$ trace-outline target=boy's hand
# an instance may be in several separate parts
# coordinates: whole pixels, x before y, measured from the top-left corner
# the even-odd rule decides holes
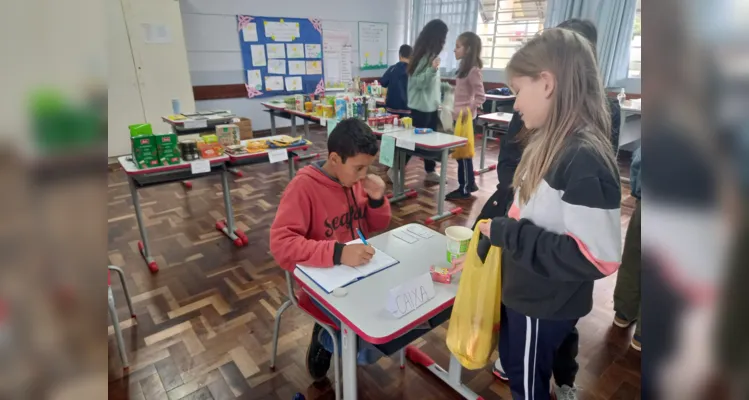
[[[369,174],[363,181],[363,188],[367,195],[374,200],[380,200],[384,195],[386,186],[383,180],[378,176],[373,174]]]
[[[438,57],[436,57],[432,62],[432,67],[436,70],[438,70],[441,62],[441,59]]]
[[[375,253],[375,249],[371,246],[360,244],[349,244],[344,247],[341,256],[341,263],[348,266],[355,267],[368,263]]]
[[[490,238],[491,221],[487,221],[489,222],[481,222],[478,227],[481,233],[488,238]]]

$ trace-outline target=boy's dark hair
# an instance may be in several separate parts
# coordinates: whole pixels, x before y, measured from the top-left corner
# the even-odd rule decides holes
[[[416,40],[414,47],[413,55],[407,70],[409,76],[414,74],[422,58],[426,57],[429,62],[439,55],[445,44],[446,37],[448,32],[448,27],[441,19],[434,19],[426,24]],[[427,68],[431,66],[427,65]]]
[[[465,56],[461,60],[457,75],[460,78],[466,78],[470,72],[474,67],[483,68],[483,63],[481,59],[481,49],[482,45],[480,37],[472,32],[464,32],[457,39],[466,50]]]
[[[376,155],[379,149],[377,140],[370,127],[361,120],[354,118],[345,119],[338,123],[331,133],[327,142],[328,154],[337,153],[344,164],[348,158],[362,153],[372,156]]]
[[[399,51],[399,57],[404,58],[410,58],[414,49],[408,44],[404,44],[400,46]]]
[[[573,31],[581,35],[589,41],[593,50],[594,55],[596,55],[597,37],[597,29],[593,21],[574,18],[561,22],[557,27]]]

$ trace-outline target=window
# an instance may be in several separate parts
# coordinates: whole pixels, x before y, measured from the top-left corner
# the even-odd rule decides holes
[[[479,0],[479,13],[476,32],[482,39],[482,59],[485,68],[497,68],[504,69],[515,51],[528,39],[532,37],[543,28],[545,16],[546,0]]]
[[[640,0],[637,1],[634,23],[633,36],[630,46],[630,56],[628,78],[641,78],[641,39],[642,35],[641,30],[641,13]]]

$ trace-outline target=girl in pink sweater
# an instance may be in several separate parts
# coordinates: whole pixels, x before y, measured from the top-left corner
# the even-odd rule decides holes
[[[480,57],[481,51],[481,40],[474,32],[464,32],[457,38],[454,53],[457,60],[461,60],[456,79],[453,119],[455,122],[462,110],[466,117],[466,111],[470,110],[472,116],[476,118],[477,110],[485,101],[485,94],[481,69],[483,65]],[[447,200],[467,199],[471,197],[471,193],[477,191],[478,187],[475,183],[473,163],[472,158],[457,159],[458,165],[458,171],[459,185],[458,189],[446,195]]]

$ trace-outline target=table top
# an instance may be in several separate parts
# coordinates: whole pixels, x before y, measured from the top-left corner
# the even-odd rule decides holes
[[[510,123],[512,119],[513,113],[497,112],[495,113],[485,114],[479,115],[478,119],[484,120],[488,122],[499,123]]]
[[[181,127],[187,122],[193,122],[205,120],[207,125],[208,124],[228,123],[236,116],[228,110],[213,110],[215,111],[199,112],[191,114],[180,114],[186,118],[182,119],[174,119],[175,115],[162,116],[162,120],[171,125]]]
[[[243,160],[260,157],[264,157],[268,154],[267,150],[263,150],[265,151],[251,153],[234,155],[232,154],[228,154],[231,161]],[[248,142],[255,141],[265,141],[270,140],[279,139],[283,136],[290,136],[288,135],[276,135],[267,137],[245,140],[241,140],[241,145],[245,147],[247,146]],[[287,151],[304,150],[308,148],[312,143],[306,143],[308,144],[297,146],[292,146],[285,148]]]
[[[641,101],[624,100],[620,105],[621,109],[621,110],[626,112],[633,113],[641,113],[641,106],[642,108]]]
[[[129,155],[128,155],[118,157],[118,161],[125,171],[127,175],[139,175],[156,173],[174,170],[188,169],[191,168],[191,163],[183,160],[179,164],[169,165],[165,165],[143,169],[139,169]],[[211,165],[222,164],[230,159],[227,155],[220,156],[208,159]]]
[[[460,137],[450,134],[438,132],[433,132],[425,134],[415,134],[413,128],[406,129],[404,128],[396,128],[391,130],[381,130],[373,129],[373,133],[378,136],[388,135],[393,136],[397,139],[414,142],[416,148],[431,150],[441,150],[453,148],[461,146],[467,142],[466,138]]]
[[[276,103],[264,102],[260,104],[266,107],[266,108],[278,110],[287,112],[291,114],[298,115],[298,116],[308,118],[315,121],[320,121],[321,117],[313,114],[289,109],[286,107],[285,103]]]
[[[405,316],[397,318],[387,311],[386,305],[389,291],[400,284],[418,276],[429,272],[430,266],[443,267],[451,267],[446,260],[446,237],[435,231],[433,236],[428,239],[419,237],[417,242],[410,244],[392,235],[393,232],[404,232],[411,226],[417,225],[423,229],[431,230],[419,224],[409,224],[378,235],[368,240],[370,244],[399,261],[396,265],[369,276],[346,287],[348,294],[343,297],[337,297],[327,293],[299,269],[295,269],[294,276],[302,288],[366,341],[375,344],[386,343],[406,333],[452,305],[458,288],[457,278],[450,284],[435,283],[435,297]]]
[[[486,94],[485,96],[486,100],[513,100],[515,99],[515,95],[504,95],[490,94]]]

